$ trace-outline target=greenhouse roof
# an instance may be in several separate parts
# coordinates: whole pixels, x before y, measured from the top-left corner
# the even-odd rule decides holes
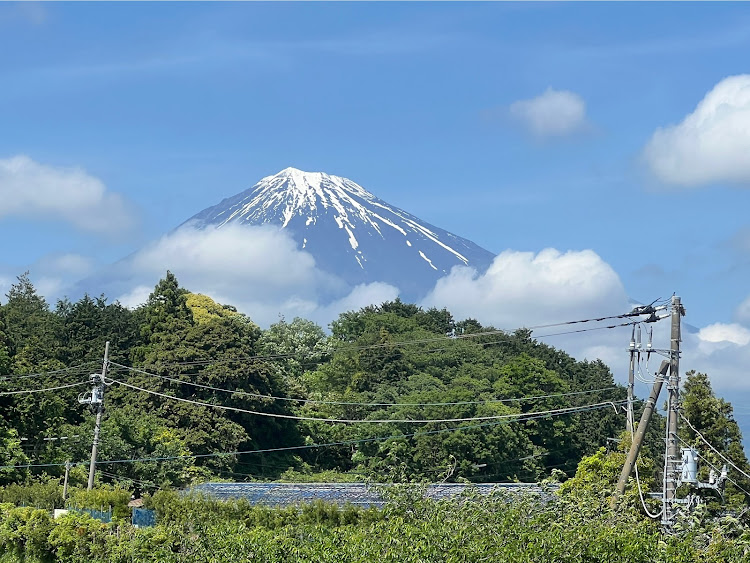
[[[252,483],[207,483],[193,487],[186,491],[206,494],[219,499],[240,498],[248,499],[252,504],[260,504],[272,506],[284,506],[308,503],[319,500],[340,505],[350,504],[361,506],[382,506],[386,503],[384,494],[392,485],[360,483],[298,483],[254,482]],[[542,492],[538,484],[524,483],[492,483],[478,484],[444,483],[426,486],[425,496],[435,500],[447,498],[469,492],[484,495],[499,491],[519,491]]]

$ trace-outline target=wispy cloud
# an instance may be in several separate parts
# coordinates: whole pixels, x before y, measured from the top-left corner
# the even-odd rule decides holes
[[[0,4],[0,25],[7,24],[15,24],[19,22],[29,23],[33,25],[42,25],[48,20],[48,11],[42,3],[31,1],[19,1],[17,2],[8,2]]]
[[[592,58],[635,57],[643,57],[665,55],[675,55],[695,53],[704,53],[711,50],[719,50],[739,47],[750,43],[750,25],[746,21],[741,21],[732,27],[726,27],[709,30],[704,28],[698,33],[691,32],[686,30],[680,35],[671,35],[663,34],[657,38],[638,38],[628,41],[602,41],[595,44],[582,44],[569,46],[541,44],[545,50],[556,49],[570,56],[580,56]]]
[[[16,276],[28,270],[31,279],[39,294],[43,296],[53,303],[58,299],[64,297],[66,289],[81,278],[90,274],[95,270],[96,264],[92,258],[77,253],[55,253],[44,255],[32,263],[24,266],[13,266],[6,264],[0,264],[0,298],[5,295],[12,284],[16,282]]]
[[[537,97],[516,101],[509,106],[509,113],[511,117],[519,122],[533,135],[542,138],[561,137],[581,131],[586,126],[586,107],[583,98],[579,95],[570,91],[549,88]]]
[[[284,71],[301,58],[323,54],[345,57],[358,56],[393,56],[428,51],[461,40],[461,35],[456,32],[432,32],[396,29],[382,29],[362,33],[304,39],[272,39],[262,40],[230,39],[216,35],[209,35],[201,37],[175,38],[166,46],[157,47],[151,54],[128,58],[121,57],[105,58],[99,53],[94,53],[89,59],[48,66],[25,69],[12,79],[70,77],[122,77],[127,75],[168,71],[198,71],[202,68],[215,70],[216,66],[242,62],[255,64],[263,68]]]

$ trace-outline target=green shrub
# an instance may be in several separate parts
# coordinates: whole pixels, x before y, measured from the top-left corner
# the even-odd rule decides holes
[[[64,504],[62,496],[62,487],[57,479],[51,479],[51,480],[26,484],[10,484],[0,489],[0,502],[9,503],[19,506],[30,506],[47,509],[62,508]]]
[[[126,518],[131,516],[131,509],[127,506],[131,499],[131,492],[127,490],[116,487],[110,488],[97,488],[90,491],[83,489],[72,489],[70,495],[68,506],[72,507],[99,510],[107,510],[111,508],[113,512],[113,517],[118,518]]]

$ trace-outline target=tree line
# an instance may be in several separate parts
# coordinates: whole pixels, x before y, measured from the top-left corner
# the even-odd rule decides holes
[[[471,319],[457,320],[445,309],[426,309],[397,300],[343,313],[326,330],[307,319],[282,319],[264,330],[235,308],[183,288],[169,271],[143,305],[131,310],[102,296],[58,301],[53,308],[35,289],[27,274],[18,277],[0,307],[0,485],[62,475],[64,462],[76,463],[72,479],[82,479],[91,448],[94,417],[76,398],[89,387],[88,375],[100,371],[105,341],[110,341],[110,365],[99,459],[119,461],[99,465],[99,479],[148,490],[185,486],[199,481],[260,479],[413,481],[417,480],[538,481],[557,471],[572,477],[580,460],[621,435],[626,422],[619,406],[627,392],[601,360],[580,360],[534,339],[528,330],[505,333]],[[729,404],[715,397],[703,373],[688,377],[686,407],[691,419],[737,462],[748,466]],[[663,421],[656,419],[645,454],[657,454],[663,443]],[[613,405],[582,413],[575,409],[609,402]],[[443,420],[412,424],[412,420]]]

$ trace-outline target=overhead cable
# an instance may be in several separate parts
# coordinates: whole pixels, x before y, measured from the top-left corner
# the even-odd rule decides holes
[[[379,407],[402,406],[445,406],[478,405],[511,402],[520,402],[543,399],[573,396],[602,392],[618,389],[617,385],[604,388],[562,393],[515,398],[481,400],[473,401],[439,402],[409,403],[397,403],[375,402],[370,403],[320,400],[282,397],[216,387],[156,374],[139,369],[126,366],[112,362],[113,365],[135,372],[180,384],[184,384],[203,389],[255,398],[279,401],[296,402],[308,404],[318,404],[352,406],[372,406]]]
[[[715,471],[719,474],[723,471],[714,465],[704,456],[698,453],[698,457],[704,461]],[[727,480],[734,484],[736,488],[745,493],[750,499],[750,492],[749,492],[728,476],[726,476]],[[681,442],[686,446],[692,448],[692,445],[683,439],[678,437]]]
[[[522,417],[526,414],[540,414],[563,413],[577,407],[569,407],[532,413],[518,413],[477,417],[430,419],[347,419],[299,416],[281,413],[272,413],[239,408],[177,397],[129,384],[120,380],[112,379],[111,381],[125,387],[176,401],[202,406],[265,417],[311,421],[342,423],[437,423],[466,422],[484,420],[496,420],[510,418]],[[609,405],[613,402],[604,402],[600,405]]]
[[[0,383],[12,380],[32,378],[36,377],[54,375],[74,371],[77,373],[83,373],[89,370],[89,367],[95,364],[95,362],[91,361],[86,363],[59,369],[28,374],[11,374],[0,376]]]
[[[180,456],[168,456],[128,459],[100,460],[95,463],[98,465],[121,463],[130,463],[152,461],[167,461],[188,458],[206,458],[239,455],[246,455],[305,450],[327,447],[356,445],[365,443],[382,442],[449,432],[470,430],[480,428],[496,426],[566,414],[587,412],[607,408],[613,405],[622,405],[626,401],[618,401],[613,403],[605,403],[576,407],[574,411],[554,414],[547,414],[530,413],[522,419],[514,419],[498,420],[470,425],[466,425],[402,434],[325,443],[308,444],[264,449],[200,454],[192,454]],[[61,467],[67,465],[63,463],[47,463],[42,464],[7,465],[0,467],[0,469],[19,469],[45,467]],[[72,463],[72,465],[88,465],[89,461]]]
[[[6,391],[0,392],[0,396],[12,395],[25,394],[30,394],[44,392],[48,392],[68,388],[79,386],[88,383],[87,381],[82,381],[80,382],[53,387],[33,389],[28,389],[12,391]]]
[[[682,413],[680,413],[680,416],[702,441],[722,459],[730,465],[747,479],[750,479],[750,475],[741,469],[730,459],[720,452],[700,433]]]
[[[593,322],[600,322],[604,320],[630,318],[647,314],[652,314],[657,310],[650,306],[638,307],[629,313],[613,315],[556,323],[535,325],[513,329],[498,329],[472,333],[438,336],[421,339],[388,342],[375,344],[345,347],[347,351],[353,351],[428,343],[449,340],[462,340],[497,335],[510,335],[519,330],[527,330],[532,331],[538,329]],[[194,365],[261,360],[272,360],[292,358],[297,358],[301,355],[307,356],[331,354],[334,350],[303,353],[293,352],[281,354],[257,355],[231,358],[177,362],[162,365]],[[535,338],[542,338],[564,334],[569,334],[594,330],[610,329],[649,321],[638,320],[620,324],[542,335],[534,335]],[[637,312],[638,308],[643,310]]]

